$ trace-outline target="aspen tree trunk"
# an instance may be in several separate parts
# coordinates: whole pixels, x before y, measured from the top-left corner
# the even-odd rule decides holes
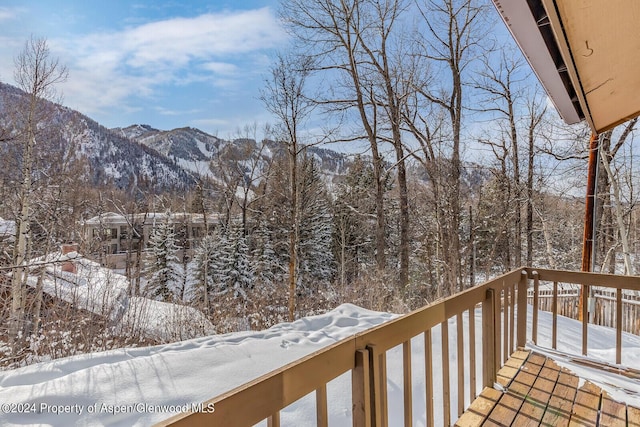
[[[533,268],[533,193],[534,171],[534,128],[530,123],[528,135],[528,159],[527,182],[527,201],[526,224],[527,258],[526,265]]]
[[[20,213],[17,219],[17,227],[16,242],[13,255],[13,262],[15,267],[12,273],[12,305],[9,323],[9,335],[14,342],[24,329],[25,315],[26,281],[29,271],[26,265],[27,245],[30,232],[29,228],[30,206],[32,153],[35,139],[31,125],[28,125],[27,134],[23,151],[23,166],[22,170],[23,178],[20,190],[21,196],[21,208]],[[30,102],[28,122],[33,119],[35,112],[35,99]]]
[[[514,107],[513,102],[509,102],[508,105],[509,119],[512,147],[512,152],[513,176],[515,191],[514,205],[515,215],[515,226],[514,235],[515,233],[514,243],[515,267],[518,268],[522,266],[522,195],[520,181],[520,173],[518,149],[518,141],[516,128]]]
[[[289,250],[289,303],[288,307],[289,313],[289,321],[295,321],[296,292],[298,277],[298,262],[299,226],[300,219],[298,197],[298,161],[297,156],[298,150],[297,143],[294,139],[289,150],[290,184],[290,189],[291,207],[290,205],[291,219],[290,241]]]
[[[282,143],[286,144],[288,152],[290,185],[289,187],[290,211],[289,248],[289,291],[288,312],[290,321],[294,320],[295,314],[299,264],[298,258],[300,234],[301,208],[299,200],[299,189],[298,176],[299,156],[304,147],[299,140],[299,128],[304,120],[313,109],[314,105],[304,94],[306,79],[309,75],[310,59],[306,57],[280,55],[271,70],[271,75],[261,95],[261,99],[268,110],[280,120],[281,133],[280,137]]]
[[[67,74],[66,68],[59,65],[57,60],[50,60],[46,40],[32,38],[26,42],[23,50],[15,59],[16,68],[14,76],[18,85],[27,95],[28,100],[23,113],[24,119],[22,130],[22,180],[19,190],[20,212],[17,218],[17,226],[16,239],[13,256],[13,266],[11,286],[12,294],[12,305],[9,320],[9,338],[12,342],[12,351],[17,353],[17,339],[24,330],[26,315],[25,311],[26,281],[29,271],[26,264],[29,248],[31,203],[32,195],[32,180],[33,154],[36,144],[36,135],[39,119],[38,110],[44,98],[53,95],[53,84],[66,80]]]
[[[607,153],[605,153],[601,145],[600,150],[600,155],[603,166],[608,176],[613,192],[613,206],[615,210],[616,224],[617,222],[618,233],[622,247],[625,271],[624,275],[633,275],[632,266],[630,255],[630,250],[626,225],[625,225],[621,207],[620,188],[619,183],[610,166]]]

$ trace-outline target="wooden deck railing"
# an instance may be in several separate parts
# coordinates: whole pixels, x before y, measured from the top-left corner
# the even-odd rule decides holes
[[[555,286],[555,289],[550,282],[546,288],[543,283],[538,292],[539,302],[539,309],[544,311],[555,312],[559,315],[575,319],[580,319],[579,307],[580,308],[579,300],[581,296],[581,285],[571,285],[561,287]],[[588,308],[589,322],[598,325],[616,328],[616,316],[617,290],[609,288],[591,287]],[[627,292],[622,294],[622,331],[640,335],[640,294]],[[528,304],[533,305],[534,292],[533,288],[529,288],[527,298]],[[554,303],[557,308],[554,310]]]
[[[588,350],[587,299],[590,286],[614,288],[616,296],[617,363],[620,363],[622,320],[622,289],[640,290],[640,278],[539,269],[522,268],[343,340],[210,400],[205,405],[213,404],[215,411],[211,413],[182,413],[159,424],[177,426],[250,426],[265,420],[268,426],[280,426],[280,411],[308,394],[315,393],[317,426],[328,426],[327,384],[340,375],[351,372],[351,398],[353,426],[387,426],[389,422],[387,399],[387,352],[394,347],[402,347],[403,418],[404,426],[411,426],[413,421],[412,358],[423,358],[424,370],[426,424],[433,427],[436,413],[442,425],[450,425],[474,399],[483,386],[493,386],[496,373],[516,348],[525,346],[528,338],[536,344],[541,283],[552,288],[553,333],[552,348],[557,347],[558,286],[563,283],[580,285],[584,292],[582,335],[583,355]],[[527,309],[517,310],[526,306],[529,286],[532,290],[530,337],[527,337]],[[455,340],[456,366],[450,366],[449,339]],[[412,352],[412,341],[424,341],[424,352]],[[433,335],[440,335],[440,351],[434,352]],[[434,391],[434,379],[441,375],[442,388]],[[434,362],[439,356],[442,372],[433,372]],[[481,330],[476,332],[476,316],[481,316]],[[434,401],[441,401],[441,407],[434,407]],[[456,384],[455,393],[451,392],[451,384]],[[399,420],[394,419],[392,424],[397,425]],[[456,330],[449,331],[450,325]]]
[[[582,321],[581,336],[582,343],[581,348],[582,355],[586,355],[588,348],[588,323],[602,324],[612,327],[616,330],[616,352],[615,363],[620,365],[622,350],[621,338],[623,330],[634,332],[632,325],[636,323],[637,318],[628,318],[630,314],[637,313],[637,304],[635,300],[640,289],[640,276],[622,276],[606,274],[586,273],[552,270],[527,268],[528,276],[533,279],[532,304],[533,308],[532,341],[537,343],[537,315],[540,308],[540,283],[552,287],[551,297],[552,329],[552,340],[551,347],[556,350],[558,333],[557,318],[559,310],[558,300],[564,296],[557,291],[562,284],[574,284],[579,285],[579,297],[574,299],[574,305],[582,310],[576,315]],[[601,300],[605,298],[616,305],[608,303],[607,314],[609,321],[605,322],[594,307],[590,314],[589,305],[592,298]],[[626,307],[622,304],[626,299]],[[582,299],[581,303],[578,298]]]

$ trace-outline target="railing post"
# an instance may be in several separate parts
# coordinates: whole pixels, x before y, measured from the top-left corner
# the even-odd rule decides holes
[[[495,303],[496,305],[494,289],[488,289],[486,293],[486,297],[482,304],[483,345],[483,383],[485,387],[492,387],[496,379],[496,356],[495,329]]]
[[[622,336],[622,289],[618,288],[616,291],[616,364],[621,364],[621,358]]]
[[[413,395],[412,391],[411,356],[412,353],[411,348],[411,340],[408,340],[403,343],[403,389],[404,411],[404,427],[412,427],[413,420],[412,418],[413,408],[412,401]]]
[[[589,302],[589,292],[590,286],[582,283],[582,293],[580,301],[581,303],[581,308],[582,332],[582,355],[586,356],[587,354],[588,328],[589,318],[588,304]]]
[[[441,324],[441,346],[442,368],[442,390],[443,412],[443,425],[447,427],[451,425],[451,411],[450,378],[449,355],[449,342],[448,319],[445,319]]]
[[[558,282],[554,281],[553,285],[552,308],[552,348],[555,350],[557,347],[557,326],[558,304]]]
[[[526,344],[527,316],[527,290],[528,282],[527,271],[523,269],[517,288],[517,347],[522,350]]]
[[[328,414],[327,395],[327,391],[326,384],[324,384],[316,390],[316,416],[317,420],[316,427],[328,427]]]
[[[433,382],[433,365],[432,358],[433,360],[432,347],[432,338],[431,329],[429,329],[424,332],[424,344],[425,352],[424,350],[425,362],[425,378],[426,400],[426,427],[434,427]]]
[[[537,271],[533,272],[534,281],[533,294],[532,331],[532,340],[534,344],[537,344],[538,319],[539,303],[539,275]]]
[[[270,416],[267,420],[267,427],[280,427],[280,416],[279,412],[276,412],[276,413]]]
[[[371,427],[372,423],[371,416],[371,387],[369,353],[369,349],[361,349],[356,351],[355,356],[355,366],[352,372],[352,399],[353,427]]]
[[[387,411],[387,388],[386,365],[386,353],[383,351],[378,351],[375,345],[369,345],[367,348],[369,352],[370,381],[371,411],[371,427],[386,427],[388,422]]]

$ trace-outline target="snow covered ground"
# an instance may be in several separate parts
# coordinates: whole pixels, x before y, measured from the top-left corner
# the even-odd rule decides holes
[[[325,314],[278,325],[261,332],[245,332],[199,338],[172,344],[147,348],[125,349],[72,357],[0,373],[0,401],[4,412],[15,410],[0,414],[0,425],[113,425],[117,426],[148,425],[167,418],[185,405],[201,402],[346,337],[392,319],[395,315],[369,311],[350,304],[344,304]],[[351,395],[350,374],[346,373],[328,384],[328,406],[331,426],[351,426]],[[401,347],[389,350],[387,359],[390,425],[400,425],[402,418],[402,358]],[[424,425],[424,386],[423,339],[419,337],[412,341],[414,356],[412,365],[413,375],[414,425]],[[639,406],[640,400],[634,393],[640,393],[640,383],[626,379],[623,383],[615,374],[596,372],[596,384],[610,390],[615,397],[629,400]],[[297,426],[315,425],[315,399],[311,394],[282,411],[282,425]],[[590,357],[612,361],[615,353],[615,331],[595,326],[589,330]],[[580,350],[580,323],[560,316],[558,323],[560,333],[559,350],[578,354]],[[623,334],[623,363],[634,368],[640,360],[640,337]],[[440,343],[440,328],[434,328],[433,335],[435,390],[441,388]],[[549,345],[551,333],[551,315],[541,311],[538,345]],[[559,363],[583,375],[593,376],[594,372],[565,360]],[[436,393],[434,405],[436,409],[436,426],[441,423],[441,395]],[[456,366],[455,339],[450,339],[451,366]],[[452,396],[456,396],[455,387],[456,381],[452,378]],[[449,331],[453,335],[455,329],[452,318]],[[480,314],[475,317],[480,331]],[[41,413],[24,413],[33,408]],[[175,406],[163,408],[158,405]]]

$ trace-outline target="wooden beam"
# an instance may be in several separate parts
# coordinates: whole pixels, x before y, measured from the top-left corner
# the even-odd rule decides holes
[[[551,282],[556,281],[560,283],[573,284],[585,284],[593,286],[601,286],[616,289],[624,289],[640,291],[640,276],[627,276],[599,273],[587,273],[575,271],[555,270],[540,268],[533,269],[529,268],[524,269],[529,272],[530,278],[534,278],[532,272],[536,271],[539,275],[539,280]]]
[[[596,189],[597,181],[596,183],[598,161],[597,157],[598,151],[598,138],[597,134],[593,133],[589,142],[589,153],[587,179],[587,186],[585,202],[584,231],[583,237],[582,260],[582,266],[581,270],[584,272],[590,272],[592,269],[592,254],[594,234],[595,205]]]

